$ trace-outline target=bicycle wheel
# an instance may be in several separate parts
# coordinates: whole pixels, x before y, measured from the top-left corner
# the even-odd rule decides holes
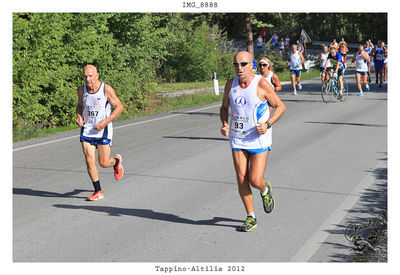
[[[334,91],[335,89],[333,86],[333,82],[329,80],[327,80],[322,84],[321,91],[321,95],[324,102],[327,103],[333,102],[336,100],[336,96]]]
[[[347,82],[343,79],[343,95],[338,99],[342,102],[346,101],[348,97],[348,86]]]

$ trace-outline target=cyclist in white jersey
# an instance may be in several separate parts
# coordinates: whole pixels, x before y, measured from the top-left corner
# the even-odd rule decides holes
[[[355,72],[356,78],[357,86],[359,90],[359,96],[363,96],[364,94],[363,89],[362,91],[361,79],[362,77],[363,83],[368,91],[370,90],[367,77],[368,77],[368,62],[370,62],[370,58],[369,54],[365,51],[363,46],[361,45],[360,44],[357,52],[354,56],[352,60],[351,67],[353,67],[355,62],[356,64],[356,74]]]
[[[123,175],[122,157],[118,154],[111,158],[110,155],[112,139],[112,121],[120,115],[123,110],[123,106],[112,87],[99,81],[99,74],[96,67],[92,65],[86,65],[83,70],[83,79],[85,84],[78,89],[78,102],[76,112],[77,117],[76,122],[81,128],[80,140],[82,145],[82,149],[86,160],[87,170],[94,186],[94,193],[86,199],[91,200],[103,199],[104,195],[100,184],[96,162],[96,148],[98,152],[98,159],[100,166],[104,168],[113,166],[115,179],[120,180]],[[111,113],[111,106],[116,107]]]
[[[322,83],[329,79],[329,74],[324,71],[326,70],[324,70],[326,62],[328,62],[327,70],[325,71],[329,71],[332,67],[332,65],[329,59],[328,60],[329,51],[328,46],[324,45],[323,46],[323,52],[320,53],[318,57],[318,59],[320,62],[321,80]]]
[[[229,135],[235,169],[237,178],[239,193],[247,213],[247,217],[245,223],[237,230],[249,232],[257,227],[253,204],[253,199],[251,186],[259,190],[261,195],[265,212],[270,213],[274,208],[275,202],[272,196],[272,189],[270,184],[264,178],[264,174],[269,150],[272,143],[272,138],[269,130],[272,124],[276,123],[286,110],[285,106],[276,94],[270,84],[259,75],[255,75],[252,69],[252,60],[250,54],[244,50],[236,54],[234,58],[234,66],[236,74],[234,78],[227,81],[220,111],[220,116],[222,124],[221,133],[225,136]],[[269,105],[274,106],[274,111],[271,117],[269,113]],[[230,124],[228,124],[229,108],[231,108]]]

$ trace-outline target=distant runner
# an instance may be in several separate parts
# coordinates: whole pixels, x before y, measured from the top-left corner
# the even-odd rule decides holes
[[[379,88],[381,88],[383,83],[383,79],[384,61],[385,50],[383,46],[382,45],[382,40],[378,40],[376,47],[376,48],[373,49],[374,63],[376,79],[376,84],[378,84],[378,76],[379,78],[379,83],[380,81]]]
[[[304,58],[301,51],[298,51],[298,46],[293,44],[292,47],[292,52],[288,63],[290,67],[291,83],[292,83],[293,91],[293,95],[297,95],[296,82],[297,80],[297,88],[302,91],[301,79],[301,75],[302,65],[304,61]]]
[[[328,60],[329,50],[328,51],[328,46],[324,45],[323,48],[323,52],[320,53],[318,57],[318,59],[320,62],[321,80],[322,83],[329,79],[329,74],[326,73],[326,71],[329,71],[332,67],[330,60]],[[328,62],[328,64],[326,70],[324,69],[325,67],[326,62]]]
[[[363,89],[362,91],[361,79],[362,77],[362,79],[367,91],[371,90],[370,89],[367,79],[368,71],[368,66],[367,62],[371,61],[370,60],[369,54],[365,51],[364,50],[364,46],[360,45],[357,52],[354,56],[352,60],[351,67],[353,67],[355,62],[356,64],[356,74],[355,72],[356,78],[357,86],[359,90],[359,96],[363,96],[364,94]]]

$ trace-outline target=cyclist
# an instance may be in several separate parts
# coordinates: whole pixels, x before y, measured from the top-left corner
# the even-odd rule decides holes
[[[355,62],[356,64],[356,80],[359,91],[359,96],[363,96],[364,92],[362,90],[361,79],[361,77],[365,86],[368,91],[370,90],[367,79],[368,70],[368,66],[367,64],[370,60],[369,54],[365,51],[364,50],[364,46],[360,45],[357,52],[354,56],[352,60],[351,67],[353,67]]]
[[[328,56],[328,61],[329,59],[335,71],[335,75],[334,73],[335,79],[338,75],[339,85],[339,93],[341,97],[343,94],[343,79],[345,68],[345,63],[344,65],[342,54],[338,53],[336,47],[330,47],[330,52]],[[328,62],[326,62],[324,69],[325,73],[326,72],[328,64]]]

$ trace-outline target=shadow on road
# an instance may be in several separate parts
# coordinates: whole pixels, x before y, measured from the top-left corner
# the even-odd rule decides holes
[[[163,138],[177,139],[181,139],[198,140],[210,140],[225,141],[229,141],[229,139],[227,138],[208,137],[197,137],[181,136],[163,136]]]
[[[175,114],[193,115],[208,116],[217,116],[221,115],[219,113],[207,112],[186,112],[174,111],[170,113]]]
[[[384,124],[368,124],[360,123],[342,122],[336,122],[328,121],[324,122],[320,121],[305,121],[305,123],[318,124],[322,124],[339,125],[353,126],[370,127],[380,127],[384,128],[388,126]]]
[[[173,214],[158,212],[152,210],[146,209],[134,209],[114,207],[102,206],[81,206],[61,204],[55,204],[54,207],[68,209],[85,210],[99,212],[107,213],[111,216],[131,216],[148,219],[155,220],[165,221],[169,222],[196,225],[205,225],[218,226],[238,228],[239,225],[228,224],[218,223],[221,222],[227,222],[242,223],[242,220],[238,220],[220,217],[215,217],[211,219],[205,220],[194,220],[183,218]]]
[[[387,206],[387,167],[384,168],[378,168],[366,172],[372,173],[375,178],[375,182],[370,188],[366,189],[360,197],[359,201],[354,208],[347,210],[348,214],[341,224],[336,224],[334,230],[325,230],[332,235],[338,235],[341,242],[335,243],[326,241],[322,244],[331,248],[336,251],[329,256],[329,262],[387,262],[387,237],[386,232]],[[357,246],[367,241],[375,246],[373,250],[366,246]],[[356,251],[353,249],[362,247],[362,251]],[[382,160],[387,161],[387,156]],[[349,240],[349,236],[353,237]]]
[[[38,196],[41,197],[52,197],[73,198],[77,198],[82,199],[87,197],[85,196],[86,197],[76,196],[76,195],[81,193],[84,192],[90,192],[90,190],[78,189],[74,189],[73,191],[65,193],[59,193],[46,191],[36,190],[25,188],[13,188],[13,194],[18,195]]]

